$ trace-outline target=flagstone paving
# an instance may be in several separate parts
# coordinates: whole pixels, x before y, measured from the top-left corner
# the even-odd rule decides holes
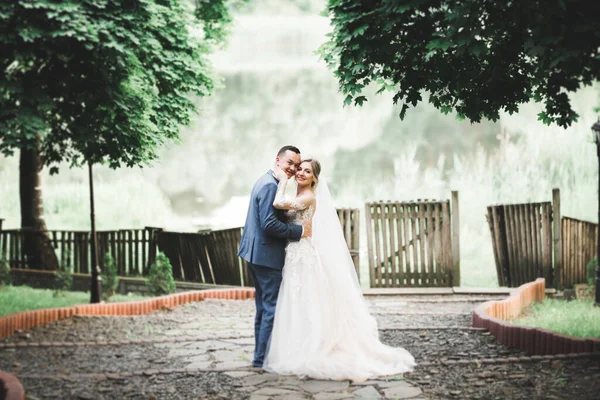
[[[565,360],[556,365],[549,362],[524,365],[514,362],[524,354],[500,345],[486,332],[470,329],[470,312],[477,304],[490,298],[461,296],[441,297],[386,297],[367,297],[371,311],[378,320],[381,340],[391,345],[404,347],[414,354],[420,366],[412,373],[401,376],[388,376],[361,383],[345,381],[325,381],[270,374],[250,366],[253,349],[253,301],[208,300],[142,316],[128,317],[77,317],[16,334],[0,342],[0,369],[14,373],[24,385],[28,399],[287,399],[401,399],[524,398],[564,398],[560,397],[535,397],[537,393],[559,396],[567,390],[580,396],[570,398],[585,399],[588,393],[597,393],[600,371],[592,366],[595,360]],[[479,360],[509,360],[499,365],[482,364]],[[585,368],[589,374],[577,373],[578,368]],[[559,378],[563,385],[550,384]],[[550,386],[549,392],[539,385]]]

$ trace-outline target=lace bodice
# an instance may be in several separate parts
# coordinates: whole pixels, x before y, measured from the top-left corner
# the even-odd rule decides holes
[[[300,209],[288,210],[284,213],[288,222],[300,225],[311,220],[314,215],[315,209],[314,205],[310,205],[307,209]]]

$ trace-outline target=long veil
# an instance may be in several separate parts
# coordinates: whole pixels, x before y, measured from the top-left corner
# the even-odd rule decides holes
[[[341,299],[367,312],[368,307],[363,297],[361,288],[349,250],[342,229],[331,194],[326,181],[321,177],[316,190],[316,209],[313,219],[313,230],[312,241],[319,254],[326,273],[330,278],[331,290],[335,290],[337,298]]]
[[[351,283],[353,288],[362,296],[362,293],[355,269],[354,264],[349,251],[329,188],[325,179],[321,178],[316,189],[316,210],[313,219],[313,245],[318,251],[324,266],[331,272],[330,276],[334,276],[336,281],[343,280],[346,284]]]

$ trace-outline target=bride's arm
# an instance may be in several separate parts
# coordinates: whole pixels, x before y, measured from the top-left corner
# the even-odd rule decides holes
[[[309,195],[305,195],[297,197],[291,200],[286,200],[285,196],[285,192],[288,180],[287,177],[282,177],[279,182],[278,187],[274,201],[273,206],[278,209],[289,210],[303,210],[309,206],[314,202],[314,196]]]
[[[297,197],[291,200],[286,200],[284,196],[281,196],[279,199],[277,195],[274,202],[273,201],[273,206],[278,209],[285,210],[303,210],[310,206],[314,201],[314,196],[308,195],[302,195],[304,196]]]

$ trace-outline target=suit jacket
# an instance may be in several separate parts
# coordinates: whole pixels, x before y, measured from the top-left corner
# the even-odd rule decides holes
[[[281,270],[284,264],[285,256],[285,247],[288,241],[299,241],[302,234],[302,226],[282,222],[283,211],[275,209],[273,205],[279,182],[274,178],[272,169],[257,180],[252,190],[247,217],[242,236],[238,255],[252,264]]]

